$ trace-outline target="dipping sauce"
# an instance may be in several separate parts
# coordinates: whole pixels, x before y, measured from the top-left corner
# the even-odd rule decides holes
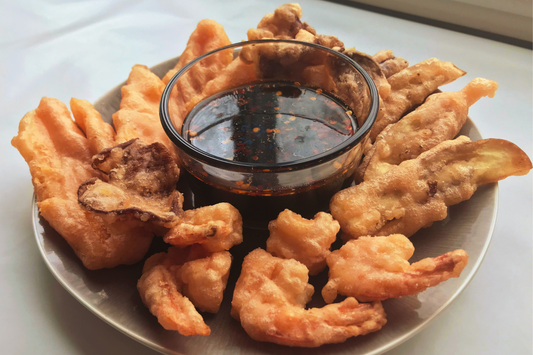
[[[194,195],[194,207],[216,204],[223,201],[230,203],[240,210],[246,227],[266,228],[269,221],[275,219],[286,207],[310,219],[318,212],[329,210],[329,200],[337,191],[350,185],[361,155],[348,150],[337,158],[302,169],[292,171],[291,164],[325,153],[341,144],[353,136],[357,129],[357,122],[350,109],[340,100],[317,89],[302,86],[298,83],[284,82],[257,82],[220,93],[200,102],[186,117],[183,124],[182,137],[195,147],[219,159],[250,164],[249,172],[222,170],[197,162],[189,169],[183,169],[184,176]]]
[[[239,162],[263,164],[288,163],[311,157],[327,151],[337,146],[352,136],[357,128],[356,123],[347,106],[338,99],[325,94],[322,90],[304,87],[294,83],[278,82],[263,82],[240,87],[220,93],[198,104],[185,119],[182,136],[194,146],[217,157]]]

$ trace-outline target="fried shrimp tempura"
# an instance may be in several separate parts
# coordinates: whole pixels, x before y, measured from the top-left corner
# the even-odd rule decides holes
[[[328,305],[322,308],[304,309],[314,291],[313,286],[308,283],[308,270],[304,265],[292,259],[282,259],[274,257],[262,249],[256,249],[246,256],[243,263],[241,274],[236,284],[232,302],[232,316],[239,320],[245,331],[255,340],[272,342],[283,345],[303,347],[316,347],[329,343],[340,343],[351,337],[366,334],[380,329],[386,322],[386,317],[381,303],[359,304],[355,299],[350,297],[339,303]]]
[[[79,127],[73,121],[66,106],[56,99],[43,98],[36,110],[28,112],[20,122],[18,135],[12,139],[12,145],[19,150],[29,166],[40,213],[59,234],[67,241],[87,269],[111,268],[121,264],[132,264],[142,259],[148,249],[154,234],[140,222],[124,221],[118,218],[111,221],[105,221],[100,217],[84,211],[78,203],[77,192],[79,185],[89,178],[99,178],[103,176],[91,167],[91,158],[95,148],[113,139],[112,128],[101,120],[89,104],[74,101],[75,111],[78,116]],[[86,129],[86,135],[79,128]]]
[[[458,278],[468,262],[468,254],[463,250],[456,250],[434,258],[427,258],[410,265],[408,261],[414,253],[414,246],[405,236],[397,234],[384,237],[362,237],[356,240],[349,241],[338,250],[331,253],[327,259],[329,270],[329,281],[322,290],[322,296],[327,303],[333,302],[339,293],[348,296],[353,297],[362,302],[376,301],[416,294],[447,280],[451,278]]]
[[[531,162],[525,153],[513,143],[499,139],[489,139],[472,142],[468,137],[462,136],[452,141],[446,141],[423,153],[416,159],[405,161],[379,177],[341,191],[334,195],[330,203],[331,213],[340,224],[343,231],[352,238],[364,236],[388,235],[398,233],[409,237],[421,228],[430,226],[433,222],[444,219],[447,215],[447,207],[469,199],[480,185],[499,181],[513,175],[518,176],[527,174],[532,168]]]
[[[380,110],[370,133],[371,140],[374,141],[379,133],[388,125],[396,122],[408,111],[417,105],[421,103],[440,86],[447,84],[466,74],[452,63],[446,62],[442,62],[436,58],[432,58],[419,63],[403,70],[388,78],[391,88],[390,94],[384,101],[384,105],[380,105]]]
[[[144,65],[135,65],[132,70],[127,80],[127,84],[121,88],[122,98],[119,111],[113,114],[113,123],[117,132],[116,143],[123,143],[138,138],[146,144],[151,144],[157,142],[164,144],[176,161],[177,157],[176,148],[165,133],[160,120],[159,113],[159,103],[165,86],[161,80]]]
[[[266,243],[268,252],[275,256],[287,259],[294,259],[302,263],[308,268],[311,275],[316,275],[326,267],[326,258],[329,254],[331,245],[336,239],[336,236],[340,229],[338,222],[334,220],[330,214],[322,212],[317,213],[312,220],[305,219],[298,214],[286,209],[278,215],[277,219],[270,222],[268,226],[270,235]]]
[[[105,149],[93,157],[93,168],[100,170],[109,177],[109,182],[103,181],[97,178],[91,178],[81,184],[78,190],[78,199],[80,203],[86,210],[106,215],[120,215],[129,216],[144,222],[152,222],[161,226],[168,226],[182,212],[183,195],[175,189],[179,174],[177,165],[171,154],[163,144],[156,142],[146,146],[137,138],[114,147]]]
[[[400,57],[395,57],[392,50],[382,50],[371,57],[380,65],[380,66],[385,77],[388,78],[393,75],[408,67],[409,65],[408,61]]]
[[[227,282],[229,274],[232,258],[229,252],[225,251],[210,254],[200,247],[196,246],[188,249],[169,248],[168,253],[159,253],[152,256],[145,262],[141,278],[138,282],[137,287],[144,304],[148,307],[151,313],[157,317],[160,324],[167,330],[176,330],[183,335],[210,335],[210,329],[205,323],[201,315],[196,311],[195,306],[204,311],[216,313],[219,309]]]
[[[243,239],[242,230],[242,218],[238,210],[229,203],[220,203],[215,205],[184,211],[175,224],[164,237],[164,241],[173,245],[182,247],[194,244],[201,244],[204,249],[212,252],[228,250],[233,246],[241,243]]]
[[[433,94],[420,106],[416,110],[405,116],[399,122],[387,126],[378,136],[372,148],[365,156],[359,168],[365,171],[359,174],[364,176],[364,180],[372,179],[384,174],[393,166],[398,165],[403,161],[416,158],[423,152],[432,148],[441,142],[452,139],[457,135],[466,121],[469,107],[479,100],[483,96],[493,97],[498,87],[496,82],[480,78],[476,78],[458,92]]]

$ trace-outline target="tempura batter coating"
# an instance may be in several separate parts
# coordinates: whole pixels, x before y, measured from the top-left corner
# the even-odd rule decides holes
[[[469,107],[484,96],[493,97],[498,87],[496,82],[480,78],[476,78],[458,92],[433,94],[420,106],[416,110],[405,116],[399,121],[386,127],[378,136],[371,151],[366,154],[360,168],[365,169],[364,180],[372,179],[384,174],[393,166],[398,165],[403,161],[416,158],[423,152],[432,148],[441,142],[452,139],[457,135],[466,121]]]
[[[343,51],[344,47],[343,43],[334,36],[320,35],[316,33],[315,29],[306,23],[300,20],[303,14],[301,6],[296,3],[290,3],[282,5],[275,9],[274,13],[265,15],[259,23],[256,29],[248,29],[247,35],[249,40],[273,38],[278,39],[295,39],[319,44],[331,48]]]
[[[167,330],[176,330],[183,335],[210,335],[210,329],[204,322],[200,314],[196,311],[195,306],[204,311],[216,313],[220,307],[229,274],[232,258],[228,251],[210,254],[198,246],[185,249],[169,248],[168,253],[159,253],[152,256],[145,262],[142,275],[137,285],[138,290],[144,303],[157,318],[160,324]]]
[[[169,114],[176,129],[180,132],[182,124],[188,112],[187,107],[187,103],[198,95],[202,93],[206,84],[220,74],[233,60],[233,49],[227,49],[216,53],[205,58],[198,62],[179,78],[173,88],[169,98]],[[165,84],[182,67],[195,58],[212,50],[231,44],[222,26],[213,20],[203,20],[198,23],[197,27],[190,37],[187,46],[175,68],[167,73],[164,79]]]
[[[326,267],[326,258],[329,254],[331,245],[336,239],[336,236],[340,229],[339,223],[333,219],[330,214],[322,212],[317,213],[312,220],[305,219],[298,214],[286,209],[278,215],[277,219],[270,222],[268,226],[270,235],[266,243],[268,252],[275,256],[287,259],[294,259],[302,263],[308,268],[311,275],[316,275]]]
[[[233,246],[241,243],[243,239],[242,232],[242,218],[238,210],[229,203],[220,203],[215,205],[184,211],[175,224],[164,237],[165,242],[177,246],[181,247],[194,244],[201,244],[203,248],[211,252],[228,250]]]
[[[72,98],[70,102],[71,109],[76,123],[86,135],[89,145],[90,151],[92,155],[99,153],[103,149],[115,146],[115,132],[112,126],[102,120],[100,113],[88,101]]]
[[[113,116],[113,123],[117,132],[116,143],[123,143],[138,138],[146,144],[151,144],[157,142],[164,144],[176,160],[177,158],[176,148],[165,133],[160,120],[159,113],[159,103],[165,86],[161,80],[144,65],[134,65],[126,83],[121,89],[122,97],[119,110]]]
[[[355,48],[350,48],[342,53],[346,55],[352,59],[357,63],[370,75],[376,86],[379,94],[382,99],[386,99],[390,93],[391,87],[386,78],[380,66],[372,57],[365,53],[355,50]]]
[[[191,34],[189,38],[185,49],[179,58],[178,62],[173,69],[169,70],[163,78],[162,81],[166,85],[173,76],[182,68],[191,61],[202,55],[211,51],[230,44],[231,43],[223,27],[214,20],[204,19],[199,22],[196,28]],[[231,55],[232,60],[232,54],[230,50],[229,52],[224,52],[224,55],[219,57],[216,56],[212,58],[221,59],[224,61],[228,61],[228,53]],[[204,65],[204,69],[208,70],[208,67]]]
[[[388,78],[393,75],[408,67],[409,65],[408,61],[400,57],[395,57],[392,50],[382,50],[371,57],[377,62],[378,62],[380,66],[385,77]]]
[[[468,254],[463,250],[456,250],[434,258],[427,258],[410,265],[408,261],[414,253],[414,246],[405,236],[397,234],[385,237],[362,237],[356,240],[350,240],[344,246],[330,254],[327,259],[329,270],[329,281],[322,290],[322,296],[327,303],[333,302],[339,293],[348,296],[353,297],[362,302],[376,301],[416,294],[447,280],[451,278],[458,278],[468,262]]]
[[[379,133],[388,125],[396,122],[408,111],[421,103],[440,86],[449,83],[466,74],[452,63],[442,62],[436,58],[432,58],[419,63],[403,70],[388,78],[391,88],[391,92],[380,108],[376,121],[372,128],[370,135],[372,141],[374,141]]]
[[[99,135],[97,130],[86,136],[73,121],[66,106],[56,99],[43,98],[36,110],[28,112],[20,122],[19,133],[12,141],[12,145],[17,148],[29,166],[40,213],[50,224],[69,244],[88,269],[110,268],[122,264],[132,264],[143,258],[152,240],[153,233],[140,222],[123,221],[117,218],[109,224],[101,218],[83,210],[78,202],[77,193],[79,185],[90,178],[103,176],[91,167],[92,150],[109,136],[109,129],[105,129],[103,135]],[[79,125],[87,130],[91,127],[107,126],[103,121],[96,124]],[[92,116],[91,120],[97,120],[97,116]]]
[[[232,304],[232,316],[239,320],[247,333],[255,340],[272,342],[283,345],[303,347],[317,347],[324,344],[344,342],[347,338],[379,330],[386,322],[386,316],[380,302],[369,304],[359,304],[355,299],[350,297],[337,304],[328,305],[322,308],[305,309],[305,305],[311,299],[314,289],[308,282],[307,267],[293,259],[282,259],[274,257],[262,249],[256,249],[246,256],[243,263],[241,274],[236,284]]]
[[[120,215],[126,215],[144,222],[150,221],[162,226],[168,225],[182,212],[183,196],[176,189],[179,173],[177,165],[171,154],[163,144],[156,142],[146,146],[137,138],[114,147],[105,149],[93,157],[93,167],[101,171],[109,177],[109,183],[96,178],[87,179],[78,189],[78,199],[81,205],[89,211],[105,214]]]
[[[248,64],[243,62],[240,57],[237,57],[223,70],[213,79],[206,84],[201,93],[192,98],[187,104],[187,111],[190,111],[197,104],[203,100],[217,93],[249,83],[250,83],[256,80],[255,70],[253,64]]]
[[[338,192],[330,202],[331,213],[340,224],[342,230],[353,238],[371,235],[387,235],[399,233],[409,237],[421,228],[430,226],[433,222],[444,219],[447,214],[447,207],[469,199],[480,185],[499,181],[511,175],[525,175],[532,169],[531,162],[525,153],[513,143],[498,139],[490,139],[472,142],[464,135],[452,141],[446,141],[423,153],[416,159],[406,161],[392,168],[384,175]]]
[[[302,82],[301,73],[306,67],[324,64],[325,58],[325,52],[308,46],[288,43],[269,43],[243,47],[239,55],[243,63],[254,63],[257,79],[281,79],[289,77],[293,80],[297,79],[304,84],[312,84]],[[319,44],[340,51],[344,51],[344,44],[335,36],[318,35],[314,29],[305,22],[301,22],[302,10],[299,4],[286,4],[277,8],[273,14],[268,14],[261,20],[256,29],[250,29],[247,34],[249,40],[264,39],[295,39],[300,41]]]

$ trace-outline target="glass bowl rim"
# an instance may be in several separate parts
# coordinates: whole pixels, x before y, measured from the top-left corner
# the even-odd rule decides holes
[[[318,165],[324,162],[332,160],[353,148],[369,133],[376,119],[379,108],[379,96],[376,85],[368,73],[356,62],[346,55],[330,48],[315,43],[284,39],[261,39],[238,42],[218,48],[202,55],[189,62],[174,74],[165,87],[160,102],[160,119],[164,130],[171,141],[180,149],[193,158],[211,166],[227,170],[244,172],[257,171],[273,172],[291,170],[299,170]],[[178,79],[196,63],[215,53],[228,49],[262,43],[289,43],[298,44],[324,50],[345,60],[361,74],[365,80],[370,93],[370,108],[366,119],[363,125],[359,127],[353,136],[330,150],[310,157],[291,162],[277,163],[265,163],[261,164],[231,161],[208,153],[194,146],[185,140],[173,125],[168,108],[170,94]]]

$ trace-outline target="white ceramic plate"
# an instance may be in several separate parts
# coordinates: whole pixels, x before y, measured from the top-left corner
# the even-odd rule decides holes
[[[416,233],[411,239],[416,249],[412,262],[428,257],[434,257],[459,248],[466,250],[470,256],[469,263],[459,278],[450,280],[415,296],[383,301],[388,321],[382,330],[368,335],[349,339],[344,343],[323,346],[315,349],[297,349],[274,344],[257,342],[248,337],[238,322],[230,316],[231,302],[234,285],[240,273],[240,266],[245,255],[256,247],[265,247],[265,241],[268,235],[261,231],[245,230],[244,243],[233,248],[234,261],[221,310],[216,314],[203,314],[206,323],[213,330],[209,337],[193,336],[185,337],[176,332],[164,330],[144,306],[136,288],[137,281],[140,277],[144,260],[134,265],[95,271],[85,269],[68,244],[40,215],[34,199],[32,209],[35,236],[42,255],[52,274],[77,300],[102,319],[125,334],[145,345],[164,354],[234,354],[238,353],[255,354],[291,354],[304,353],[308,355],[321,353],[358,355],[379,354],[391,349],[413,336],[444,310],[468,284],[480,266],[489,245],[496,217],[497,203],[497,184],[481,186],[470,200],[449,208],[449,214],[446,219]],[[111,122],[111,115],[119,108],[121,83],[94,104],[106,122]],[[315,288],[315,296],[309,305],[315,307],[324,305],[319,292],[327,280],[327,272],[310,279]],[[481,139],[480,133],[469,118],[461,133],[475,140]],[[177,62],[178,57],[151,68],[160,77]],[[147,256],[167,248],[160,238],[155,239]]]

